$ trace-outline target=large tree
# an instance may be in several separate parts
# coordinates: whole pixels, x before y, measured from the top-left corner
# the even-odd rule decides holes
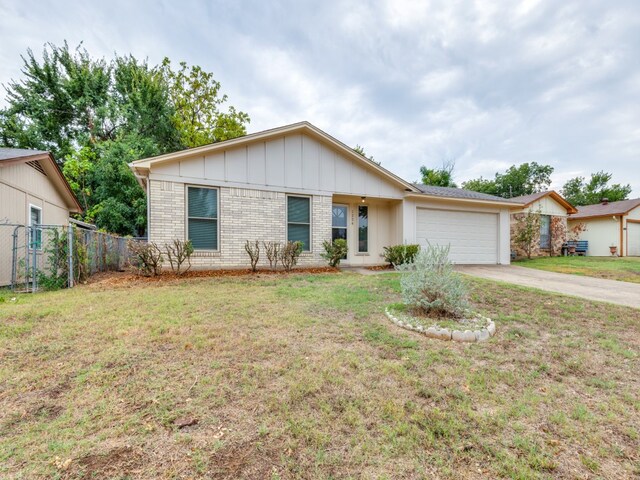
[[[425,166],[420,167],[421,182],[425,185],[428,185],[457,188],[457,184],[453,180],[453,173],[455,166],[455,162],[451,161],[443,162],[442,168],[428,168]]]
[[[146,217],[144,193],[127,166],[127,162],[149,156],[236,137],[246,133],[245,124],[250,120],[247,115],[230,107],[228,112],[221,112],[219,106],[228,100],[220,94],[220,84],[199,67],[188,68],[184,62],[176,73],[172,71],[168,59],[160,66],[154,67],[131,56],[116,56],[113,60],[93,59],[81,45],[72,51],[66,43],[60,47],[50,44],[46,45],[40,61],[29,49],[23,59],[22,79],[11,81],[7,87],[7,107],[0,111],[0,146],[49,150],[63,166],[63,170],[84,209],[83,219],[95,223],[101,228],[115,233],[138,235],[143,234]]]
[[[170,60],[165,58],[160,68],[166,83],[169,87],[170,100],[174,110],[173,121],[176,128],[180,133],[181,143],[186,147],[194,147],[238,137],[246,134],[246,125],[250,120],[248,115],[230,106],[227,112],[221,111],[220,107],[227,102],[228,96],[220,94],[221,84],[214,79],[212,73],[204,71],[201,67],[197,66],[188,67],[186,62],[180,62],[178,70],[172,70]]]
[[[630,185],[613,184],[609,186],[612,174],[601,171],[591,174],[590,180],[586,181],[585,177],[576,177],[567,181],[564,185],[561,191],[566,200],[577,206],[588,205],[598,203],[606,197],[609,201],[618,201],[627,199],[632,190]]]
[[[551,184],[551,175],[554,170],[552,166],[546,165],[541,165],[535,162],[512,166],[503,173],[496,173],[494,180],[481,178],[470,180],[462,184],[463,188],[480,192],[508,198],[535,193],[547,190]]]

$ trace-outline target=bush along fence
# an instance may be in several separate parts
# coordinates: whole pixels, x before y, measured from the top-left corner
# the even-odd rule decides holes
[[[98,272],[121,270],[127,265],[129,258],[126,238],[90,229],[80,228],[74,225],[65,226],[55,225],[37,225],[33,226],[10,224],[0,224],[0,288],[8,287],[17,292],[35,292],[42,289],[47,290],[72,287],[78,283],[84,282],[92,275]]]

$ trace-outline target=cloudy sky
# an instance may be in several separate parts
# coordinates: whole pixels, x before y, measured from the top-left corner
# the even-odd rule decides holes
[[[640,196],[640,1],[618,1],[449,1],[264,1],[66,1],[0,0],[0,84],[20,76],[21,56],[28,47],[39,53],[45,42],[79,44],[98,57],[129,53],[157,64],[164,57],[199,65],[215,74],[233,105],[251,114],[250,132],[306,120],[352,146],[359,144],[386,167],[409,180],[416,180],[420,165],[439,166],[446,160],[455,160],[457,182],[480,176],[489,177],[513,164],[535,161],[555,166],[554,187],[559,189],[566,179],[604,169],[614,174],[614,181],[632,184],[635,196]]]

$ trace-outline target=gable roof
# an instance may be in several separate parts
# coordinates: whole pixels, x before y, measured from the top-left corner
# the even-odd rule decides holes
[[[521,202],[517,201],[514,199],[508,199],[501,197],[474,191],[458,188],[444,187],[420,184],[415,183],[414,186],[419,189],[421,193],[431,196],[470,200],[475,200],[497,202],[511,204],[514,206],[521,206]]]
[[[625,215],[635,208],[640,207],[640,198],[611,202],[605,204],[601,203],[577,207],[577,214],[571,215],[569,219],[579,219],[599,217],[618,215]]]
[[[264,140],[294,133],[305,133],[336,149],[346,157],[360,163],[367,168],[375,171],[410,192],[420,192],[415,186],[399,177],[388,170],[355,151],[350,147],[308,122],[305,121],[246,135],[232,139],[215,143],[139,160],[129,163],[130,168],[137,174],[147,171],[154,165],[184,159],[192,156],[196,156]]]
[[[37,162],[42,171],[54,185],[65,199],[70,212],[81,213],[82,209],[68,182],[64,176],[59,166],[53,157],[50,152],[39,150],[8,148],[0,148],[0,168],[21,163]]]
[[[566,209],[568,214],[574,214],[578,212],[576,208],[559,194],[553,190],[545,191],[522,196],[514,197],[511,199],[525,204],[524,206],[525,208],[531,205],[537,201],[547,196],[548,196],[554,200],[564,208]]]

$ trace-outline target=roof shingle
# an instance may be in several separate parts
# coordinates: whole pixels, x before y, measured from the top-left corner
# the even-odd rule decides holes
[[[640,206],[640,198],[625,200],[614,202],[610,202],[606,204],[601,203],[577,207],[578,213],[570,216],[569,219],[579,219],[584,218],[604,216],[623,215],[635,208]]]
[[[455,198],[477,200],[483,200],[507,203],[517,205],[522,203],[521,201],[517,201],[483,193],[457,188],[434,186],[415,183],[413,185],[420,190],[424,194],[448,198]]]

